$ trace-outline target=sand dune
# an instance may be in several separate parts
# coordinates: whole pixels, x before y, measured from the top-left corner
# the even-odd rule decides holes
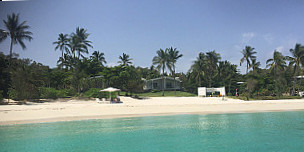
[[[152,116],[182,114],[203,114],[226,113],[260,112],[273,111],[281,111],[304,110],[304,99],[286,100],[275,100],[253,101],[244,101],[233,99],[226,99],[211,97],[213,98],[183,97],[153,97],[148,99],[142,100],[133,99],[128,97],[121,97],[123,104],[101,104],[94,101],[71,100],[67,101],[62,100],[58,100],[54,102],[36,103],[30,103],[26,105],[0,105],[0,125],[14,124],[35,123],[44,122],[67,121],[75,120],[96,119],[114,118],[125,117]]]

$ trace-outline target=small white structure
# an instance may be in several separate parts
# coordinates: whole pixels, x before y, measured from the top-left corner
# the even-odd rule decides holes
[[[121,90],[116,88],[110,87],[102,90],[99,91],[102,92],[109,92],[110,94],[110,102],[111,100],[111,92],[118,92]]]
[[[299,91],[299,96],[304,97],[304,91],[300,92]]]
[[[206,97],[206,92],[207,94],[206,90],[206,87],[198,87],[198,96],[201,97]]]
[[[214,88],[198,87],[198,96],[201,97],[206,97],[208,92],[208,94],[214,94],[215,92],[219,92],[220,94],[218,95],[222,96],[226,96],[225,87],[215,88]]]

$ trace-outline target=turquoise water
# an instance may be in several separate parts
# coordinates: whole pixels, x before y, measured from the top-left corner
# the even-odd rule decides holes
[[[210,151],[240,152],[247,151],[304,151],[304,112],[275,112],[273,113],[258,113],[236,114],[196,115],[185,115],[169,116],[147,117],[127,118],[96,120],[80,121],[49,123],[18,125],[0,126],[0,151],[85,151],[121,151],[125,152],[132,151]]]

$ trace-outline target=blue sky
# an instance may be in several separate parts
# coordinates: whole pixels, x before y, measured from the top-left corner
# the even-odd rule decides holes
[[[161,48],[176,47],[184,55],[177,63],[177,72],[187,72],[200,51],[205,52],[215,50],[222,55],[222,60],[228,60],[235,64],[239,65],[240,58],[242,57],[241,50],[247,45],[254,47],[257,52],[257,59],[261,62],[263,69],[267,59],[272,57],[272,53],[276,49],[285,55],[289,55],[289,49],[294,47],[296,43],[304,43],[304,0],[284,0],[203,0],[150,0],[118,0],[110,1],[90,0],[86,1],[82,0],[54,0],[50,1],[38,0],[32,0],[23,2],[0,2],[0,28],[4,28],[2,20],[6,18],[7,14],[16,13],[20,13],[21,20],[27,20],[32,32],[34,33],[32,42],[26,43],[27,49],[23,51],[20,46],[14,46],[14,52],[19,54],[23,58],[29,58],[54,68],[61,53],[53,50],[55,46],[51,43],[56,41],[59,33],[64,33],[69,34],[75,31],[76,27],[82,27],[88,30],[91,34],[89,38],[93,43],[94,48],[90,50],[90,54],[96,50],[104,52],[109,66],[117,65],[118,56],[124,53],[129,54],[135,66],[149,67],[152,63],[152,58],[156,55],[156,51]],[[9,54],[9,39],[0,43],[0,51]],[[238,67],[243,74],[245,70],[245,66]]]

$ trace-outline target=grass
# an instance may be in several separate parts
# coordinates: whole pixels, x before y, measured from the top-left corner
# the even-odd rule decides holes
[[[145,97],[191,97],[196,96],[198,95],[186,92],[180,91],[176,91],[176,93],[175,95],[175,91],[166,91],[164,92],[164,96],[162,96],[162,92],[160,91],[151,91],[153,92],[140,93],[132,94],[135,95]],[[123,95],[127,94],[124,92],[119,93],[122,95]]]
[[[300,99],[303,97],[297,96],[279,96],[281,97],[277,96],[255,96],[257,97],[249,98],[249,100],[273,100],[288,99]],[[237,99],[243,100],[247,100],[248,99],[244,96],[237,96],[239,97],[233,96],[228,96],[228,98]]]

